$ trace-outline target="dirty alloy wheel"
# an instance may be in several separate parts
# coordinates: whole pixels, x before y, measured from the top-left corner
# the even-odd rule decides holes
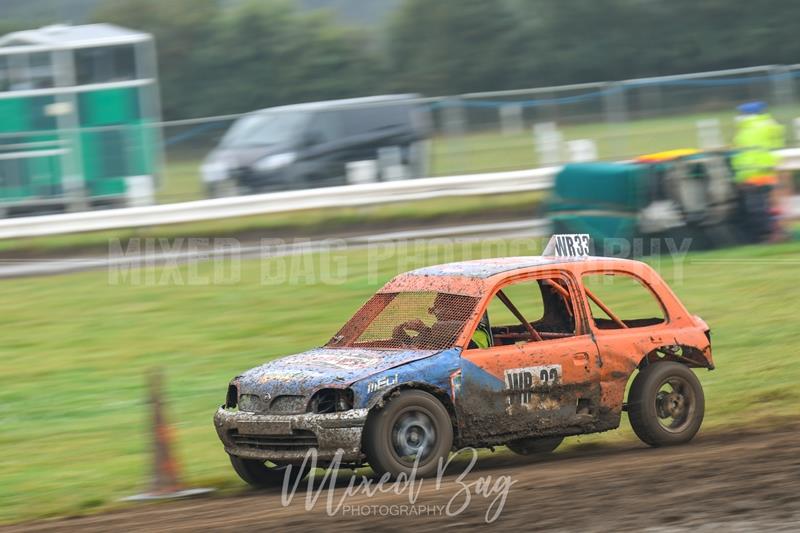
[[[259,460],[242,458],[237,456],[229,455],[232,466],[241,479],[253,487],[261,489],[282,486],[288,469],[287,465],[279,466],[272,463]],[[299,465],[293,465],[289,474],[289,486],[291,488],[296,480],[304,478],[310,470]]]
[[[530,456],[545,455],[555,450],[563,441],[563,437],[546,437],[542,438],[532,438],[518,439],[507,443],[507,447],[514,453],[525,456]]]
[[[429,393],[417,390],[406,390],[390,398],[384,406],[370,416],[364,433],[364,446],[368,461],[374,472],[379,476],[388,473],[394,478],[401,473],[409,475],[417,463],[416,477],[435,475],[441,458],[446,459],[451,449],[453,440],[453,431],[451,419],[443,404]]]
[[[675,362],[660,362],[648,366],[638,374],[634,380],[629,393],[627,410],[632,428],[636,434],[642,441],[651,446],[662,446],[682,444],[691,440],[700,428],[704,414],[704,394],[700,383],[694,372],[688,366]]]

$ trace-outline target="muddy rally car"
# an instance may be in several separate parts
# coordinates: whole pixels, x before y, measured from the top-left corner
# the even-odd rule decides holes
[[[713,369],[709,328],[701,318],[690,314],[658,274],[642,262],[588,256],[587,236],[555,236],[542,256],[467,261],[423,268],[397,276],[376,293],[323,347],[271,361],[231,380],[225,402],[213,417],[216,429],[236,472],[251,486],[281,484],[288,465],[299,465],[313,447],[322,466],[336,460],[346,467],[368,464],[378,473],[409,473],[416,463],[418,476],[435,474],[440,460],[457,448],[505,446],[520,455],[545,454],[557,448],[565,436],[607,431],[618,427],[624,410],[638,438],[654,447],[688,442],[700,428],[704,412],[704,394],[693,368]],[[306,474],[297,466],[292,475]],[[626,385],[633,379],[626,399]]]

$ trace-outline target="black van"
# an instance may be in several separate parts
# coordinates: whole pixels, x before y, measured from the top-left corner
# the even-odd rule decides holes
[[[348,162],[385,160],[387,153],[402,166],[404,177],[422,177],[425,173],[426,154],[425,146],[428,135],[428,120],[425,107],[418,103],[418,95],[387,95],[362,98],[308,103],[263,109],[240,117],[228,130],[217,147],[208,155],[202,167],[203,180],[211,196],[223,195],[222,191],[246,193],[274,190],[301,189],[346,184]]]

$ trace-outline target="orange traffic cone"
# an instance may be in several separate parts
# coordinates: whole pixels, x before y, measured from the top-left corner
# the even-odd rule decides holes
[[[186,489],[180,481],[179,466],[172,453],[173,433],[164,415],[162,397],[162,379],[160,370],[151,371],[149,379],[150,393],[149,401],[152,409],[153,439],[153,475],[149,492],[123,498],[122,501],[136,501],[177,498],[192,496],[212,492],[214,488],[198,488]]]

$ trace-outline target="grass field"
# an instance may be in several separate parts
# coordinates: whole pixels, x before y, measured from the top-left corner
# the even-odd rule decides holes
[[[239,372],[279,355],[293,353],[322,344],[376,287],[399,270],[443,260],[442,248],[414,248],[393,256],[384,250],[378,254],[364,250],[344,251],[332,258],[340,277],[331,285],[313,281],[320,273],[319,261],[291,258],[236,263],[224,269],[242,268],[240,281],[195,285],[186,283],[192,267],[186,266],[160,273],[147,285],[136,283],[133,275],[125,282],[101,272],[0,282],[4,318],[0,325],[0,373],[3,377],[0,410],[0,523],[56,514],[82,513],[96,510],[145,487],[150,469],[145,379],[149,369],[160,366],[165,372],[170,417],[176,427],[177,449],[190,484],[231,488],[239,486],[212,428],[211,415],[223,400],[228,380]],[[659,261],[656,266],[693,313],[701,315],[712,327],[718,371],[698,373],[707,393],[706,431],[774,423],[798,413],[800,366],[795,349],[800,322],[796,312],[800,242],[779,245],[751,247],[691,255],[685,262]],[[622,430],[599,436],[567,440],[591,443],[633,437],[624,418]],[[472,246],[455,253],[454,258],[497,254],[507,248]],[[265,284],[281,265],[296,276],[293,283]],[[195,266],[195,276],[214,276],[214,265]]]
[[[22,257],[72,253],[107,253],[109,239],[127,240],[131,238],[162,237],[234,237],[257,239],[261,237],[278,235],[284,238],[299,236],[318,236],[351,231],[363,233],[365,228],[376,230],[386,226],[388,230],[434,223],[476,223],[489,217],[507,219],[533,217],[546,194],[543,192],[520,193],[451,198],[444,201],[437,199],[359,207],[320,209],[215,220],[211,221],[78,234],[73,234],[21,239],[0,240],[0,256],[18,258]]]

